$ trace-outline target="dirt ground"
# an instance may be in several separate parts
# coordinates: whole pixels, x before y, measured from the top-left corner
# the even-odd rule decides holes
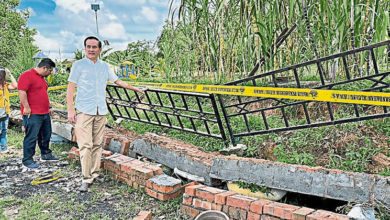
[[[22,150],[18,149],[11,149],[12,154],[0,154],[0,219],[131,219],[143,210],[152,212],[153,219],[191,219],[181,214],[180,209],[182,197],[166,202],[162,202],[150,197],[140,190],[136,190],[120,182],[114,181],[108,173],[102,173],[105,178],[105,183],[94,183],[86,193],[81,193],[77,190],[81,182],[81,170],[78,164],[70,163],[65,159],[66,150],[60,155],[61,159],[57,162],[48,162],[42,163],[38,169],[28,169],[22,166],[21,161]],[[32,180],[52,173],[60,168],[61,178],[52,182],[33,186],[30,184]],[[35,159],[39,160],[39,152]]]

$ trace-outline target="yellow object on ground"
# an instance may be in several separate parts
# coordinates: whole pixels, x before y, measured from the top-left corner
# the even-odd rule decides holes
[[[32,180],[30,184],[33,185],[37,185],[39,184],[51,182],[63,177],[62,175],[57,175],[62,171],[59,169],[53,173],[43,177],[40,177],[34,180]]]
[[[240,188],[238,184],[232,182],[228,182],[227,184],[229,191],[237,192],[238,193],[249,196],[257,198],[270,200],[273,201],[277,201],[281,199],[286,193],[286,191],[274,189],[273,190],[272,188],[270,193],[264,193],[260,191],[252,192],[248,189],[242,188]]]

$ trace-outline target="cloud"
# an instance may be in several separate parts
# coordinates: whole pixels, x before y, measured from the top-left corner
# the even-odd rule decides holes
[[[159,18],[158,17],[158,12],[154,9],[149,7],[143,6],[141,10],[141,14],[149,21],[153,23],[157,22]]]
[[[73,58],[73,52],[77,49],[84,49],[83,42],[86,36],[96,35],[96,28],[95,13],[90,6],[93,1],[101,5],[97,15],[99,31],[101,40],[108,40],[113,51],[126,49],[128,43],[140,40],[147,40],[151,41],[156,40],[160,33],[163,23],[163,19],[166,19],[167,13],[171,0],[117,0],[113,1],[103,0],[40,0],[47,2],[53,1],[56,5],[47,8],[48,10],[39,9],[33,5],[27,5],[24,10],[30,8],[31,16],[29,20],[29,26],[38,30],[39,32],[35,37],[36,41],[35,43],[47,56],[59,58],[59,50],[61,50],[61,58]]]
[[[121,23],[111,23],[104,25],[102,29],[99,31],[101,36],[104,38],[109,39],[125,39],[126,37],[126,31],[124,27]]]
[[[110,45],[113,49],[114,47],[114,51],[116,50],[120,50],[122,51],[126,49],[128,44],[128,42],[125,42],[121,41],[123,42],[118,42],[110,43]]]
[[[148,0],[149,5],[151,5],[155,7],[169,7],[170,3],[171,5],[171,0]],[[174,1],[173,5],[174,4],[176,3],[176,5],[178,1]]]
[[[118,17],[116,15],[112,14],[107,14],[107,17],[111,20],[118,20]]]
[[[90,3],[89,3],[84,0],[54,0],[57,6],[60,7],[61,7],[76,14],[79,14],[79,12],[84,11],[90,10]]]
[[[113,1],[113,3],[114,4],[130,7],[134,5],[142,5],[146,4],[146,0],[131,0],[133,1],[125,0],[117,0]]]
[[[58,51],[59,48],[61,48],[61,46],[57,40],[50,38],[48,38],[40,34],[40,32],[38,32],[34,37],[35,41],[34,44],[39,47],[42,51]]]

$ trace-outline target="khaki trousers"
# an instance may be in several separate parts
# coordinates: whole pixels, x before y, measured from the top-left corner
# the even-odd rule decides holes
[[[102,151],[102,146],[104,130],[106,119],[106,115],[90,115],[78,112],[76,118],[75,131],[78,147],[79,145],[80,157],[83,178],[83,182],[92,183],[94,179],[99,176],[100,166]]]

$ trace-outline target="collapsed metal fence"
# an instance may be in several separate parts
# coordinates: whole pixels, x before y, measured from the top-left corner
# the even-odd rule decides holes
[[[206,94],[150,89],[141,97],[137,94],[116,86],[110,85],[106,88],[108,93],[107,101],[110,113],[115,118],[123,118],[212,137],[236,144],[240,138],[268,133],[316,127],[380,118],[389,117],[390,115],[386,106],[379,106],[323,102],[302,101],[272,98],[264,98],[237,96],[218,95],[219,109],[214,94]],[[386,61],[379,65],[377,56],[378,50],[383,50],[390,54],[390,40],[310,61],[228,83],[226,85],[296,88],[306,88],[336,90],[390,92],[390,78],[389,57],[382,58],[379,62]],[[224,127],[228,132],[229,136],[225,135]],[[309,77],[320,80],[308,80]],[[223,120],[218,111],[222,111]]]
[[[137,93],[115,85],[108,85],[107,90],[108,97],[107,104],[110,113],[114,119],[121,118],[128,119],[149,124],[165,127],[215,138],[219,139],[226,140],[226,136],[222,125],[222,121],[217,108],[217,103],[213,94],[207,94],[193,93],[152,89],[147,90],[143,96]]]

